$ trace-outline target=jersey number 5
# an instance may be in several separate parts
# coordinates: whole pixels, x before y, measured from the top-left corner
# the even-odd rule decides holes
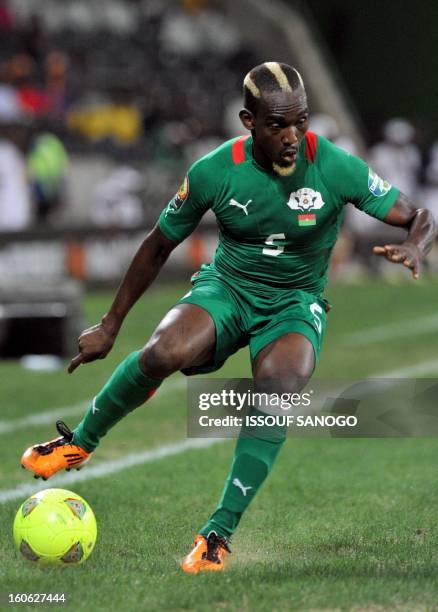
[[[315,323],[319,333],[320,335],[322,331],[322,324],[320,316],[323,312],[323,310],[319,304],[315,302],[310,305],[310,311],[312,314],[314,318]]]
[[[276,234],[272,234],[265,240],[265,244],[270,248],[265,247],[262,252],[264,255],[268,255],[274,257],[279,255],[284,252],[284,246],[277,245],[274,241],[277,240],[285,240],[285,233],[278,233]]]

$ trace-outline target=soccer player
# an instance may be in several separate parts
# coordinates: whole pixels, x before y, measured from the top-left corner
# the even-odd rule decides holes
[[[188,375],[215,371],[238,349],[248,344],[256,390],[271,391],[273,383],[283,392],[298,393],[311,377],[319,356],[326,325],[327,301],[322,297],[331,252],[337,238],[345,204],[350,202],[366,213],[389,224],[407,229],[405,242],[374,247],[375,253],[410,269],[414,278],[419,276],[420,262],[430,249],[436,232],[431,212],[417,207],[395,188],[375,174],[365,163],[308,130],[309,113],[303,80],[297,70],[283,63],[267,62],[252,69],[244,79],[244,108],[239,115],[249,134],[227,142],[193,164],[178,191],[136,253],[109,310],[98,324],[84,331],[79,338],[79,352],[69,364],[70,374],[81,364],[104,358],[112,348],[125,316],[155,278],[173,249],[193,231],[208,208],[215,212],[221,237],[213,260],[192,277],[192,288],[165,316],[144,348],[127,356],[94,399],[79,425],[72,432],[61,422],[56,423],[60,438],[28,448],[22,458],[22,465],[45,479],[61,469],[81,466],[88,459],[108,430],[127,414],[151,397],[166,377],[178,370]],[[248,428],[239,436],[230,470],[219,504],[195,539],[193,548],[183,561],[183,570],[190,573],[223,569],[230,539],[242,516],[272,468],[284,440],[284,431],[266,437],[256,428]]]

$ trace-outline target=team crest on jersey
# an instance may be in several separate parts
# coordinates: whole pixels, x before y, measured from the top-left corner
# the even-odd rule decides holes
[[[368,188],[371,193],[377,197],[381,197],[387,194],[392,187],[390,183],[380,177],[370,168],[368,176]]]
[[[296,210],[305,213],[309,211],[321,209],[325,204],[320,193],[310,188],[302,188],[294,192],[291,193],[287,204],[292,210]]]
[[[301,227],[306,227],[316,225],[316,215],[312,212],[315,210],[321,209],[325,204],[320,193],[310,188],[302,188],[294,192],[291,193],[287,204],[291,209],[299,212],[298,217],[298,225]]]
[[[187,198],[189,191],[188,175],[186,175],[177,193],[174,197],[169,204],[169,210],[175,212],[179,210],[182,206]]]

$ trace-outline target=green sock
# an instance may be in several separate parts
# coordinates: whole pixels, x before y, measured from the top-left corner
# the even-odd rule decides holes
[[[152,396],[155,391],[160,385],[162,381],[148,377],[140,368],[139,360],[140,350],[130,354],[116,369],[105,385],[95,398],[82,420],[74,431],[73,443],[83,448],[88,452],[94,451],[102,437],[121,419]]]
[[[259,427],[247,427],[243,426],[235,450],[231,470],[227,478],[221,498],[217,508],[204,527],[200,530],[200,534],[207,538],[209,532],[214,531],[220,536],[228,538],[233,534],[238,525],[242,515],[256,494],[274,465],[277,456],[285,439],[285,430],[281,428],[270,428],[269,432]],[[253,408],[250,414],[263,414]]]

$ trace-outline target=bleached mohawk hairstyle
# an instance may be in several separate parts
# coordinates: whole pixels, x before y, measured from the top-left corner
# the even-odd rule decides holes
[[[304,88],[303,80],[298,70],[287,64],[276,62],[266,62],[253,68],[245,77],[243,83],[243,88],[244,106],[252,112],[256,112],[258,100],[262,97],[263,93],[281,91],[292,92],[299,88]]]

